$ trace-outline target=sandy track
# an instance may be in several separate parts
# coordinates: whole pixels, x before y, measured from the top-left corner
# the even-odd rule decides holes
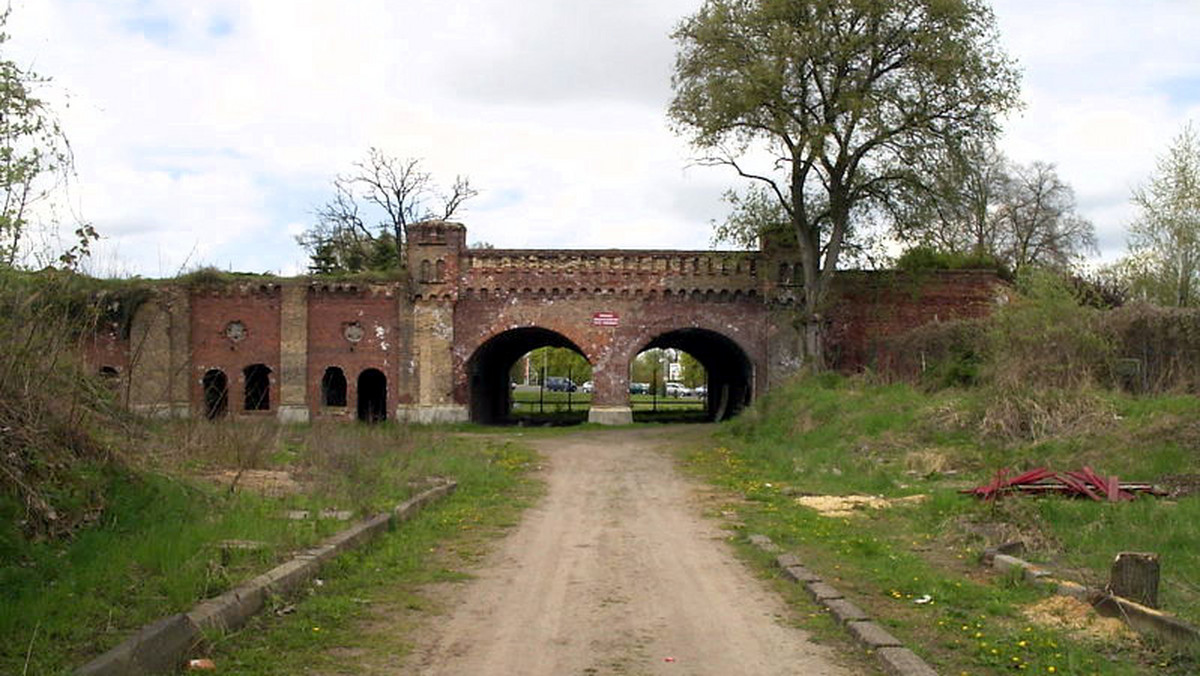
[[[840,675],[849,673],[837,666],[829,649],[809,643],[803,633],[780,623],[786,608],[731,555],[718,528],[698,515],[699,504],[689,484],[677,475],[661,447],[668,433],[658,430],[623,430],[582,433],[536,443],[548,461],[548,493],[482,567],[477,578],[461,588],[448,616],[436,619],[402,673],[463,675],[738,674],[785,674]]]

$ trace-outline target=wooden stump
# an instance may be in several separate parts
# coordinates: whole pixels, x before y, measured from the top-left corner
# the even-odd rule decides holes
[[[1116,557],[1112,565],[1108,590],[1112,594],[1123,597],[1152,608],[1158,608],[1158,586],[1160,573],[1159,556],[1153,553],[1121,552]]]

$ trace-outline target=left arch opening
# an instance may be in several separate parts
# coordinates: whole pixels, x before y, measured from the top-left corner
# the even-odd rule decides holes
[[[586,358],[582,350],[569,339],[559,333],[539,327],[526,327],[503,332],[489,339],[474,352],[466,364],[470,406],[470,418],[472,422],[489,426],[510,423],[513,397],[511,378],[512,369],[519,359],[528,353],[543,347],[566,348]]]

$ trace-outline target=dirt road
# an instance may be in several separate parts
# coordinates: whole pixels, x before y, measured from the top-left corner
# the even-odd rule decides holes
[[[506,676],[631,674],[714,675],[771,674],[844,675],[829,649],[809,643],[802,632],[781,623],[786,608],[730,552],[719,527],[699,516],[700,504],[691,484],[678,475],[663,449],[669,430],[613,430],[581,433],[535,443],[547,459],[548,493],[478,572],[478,578],[462,586],[448,616],[436,619],[402,673]]]

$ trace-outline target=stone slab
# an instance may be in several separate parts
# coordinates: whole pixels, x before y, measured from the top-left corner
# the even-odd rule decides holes
[[[855,621],[865,621],[870,617],[861,609],[851,602],[844,599],[828,599],[821,602],[822,604],[841,624],[845,624]]]
[[[632,424],[633,420],[631,407],[625,406],[593,406],[589,409],[588,422],[603,425],[623,425]]]
[[[853,621],[847,623],[847,628],[855,639],[869,649],[875,650],[886,647],[901,647],[900,641],[876,623],[869,621]]]
[[[891,676],[937,676],[936,672],[925,662],[909,649],[900,647],[885,647],[876,651],[876,655],[884,668],[885,672]]]
[[[396,417],[399,421],[412,423],[423,424],[460,423],[469,421],[469,412],[467,407],[458,405],[401,405],[396,408]]]
[[[761,550],[768,552],[776,552],[780,549],[768,536],[760,534],[753,534],[748,537],[748,541],[754,546]]]
[[[827,600],[844,598],[841,592],[827,583],[820,581],[811,581],[805,583],[805,587],[815,600],[819,602]]]
[[[997,570],[1003,572],[1014,569],[1019,569],[1023,570],[1032,566],[1031,564],[1019,558],[1009,555],[997,553],[993,556],[992,563],[992,567]]]
[[[780,556],[776,557],[775,562],[778,567],[784,569],[797,566],[801,566],[800,560],[795,556],[791,554],[781,554]]]
[[[793,582],[799,583],[816,582],[822,581],[820,576],[803,566],[789,566],[783,569],[782,576]]]

